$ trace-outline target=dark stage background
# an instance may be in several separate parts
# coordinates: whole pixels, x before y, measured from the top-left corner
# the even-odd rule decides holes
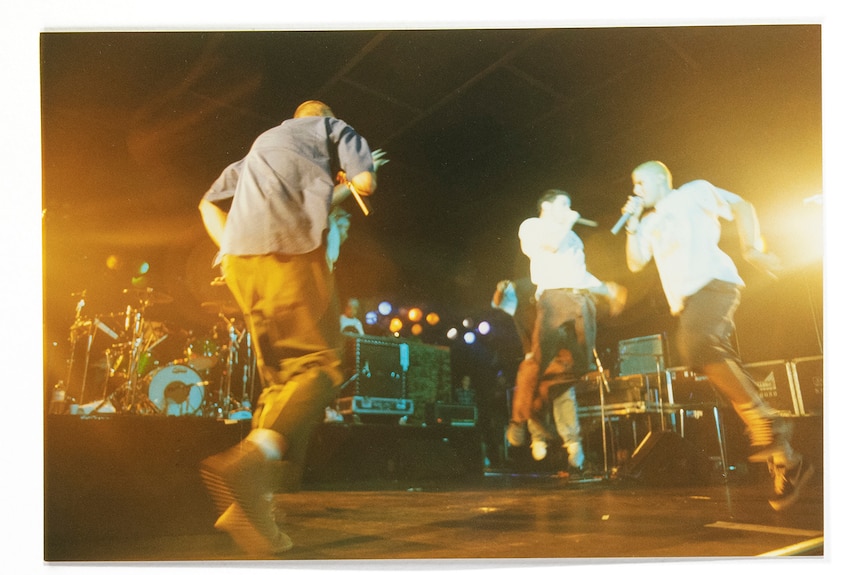
[[[787,272],[775,283],[738,260],[748,286],[738,317],[738,347],[747,363],[823,354],[822,212],[816,197],[822,193],[821,29],[816,24],[664,27],[226,32],[45,32],[40,36],[43,174],[45,383],[51,385],[62,376],[79,293],[86,289],[85,315],[115,317],[127,308],[126,288],[150,288],[172,300],[147,309],[148,319],[202,334],[217,321],[201,305],[230,297],[209,283],[218,274],[209,266],[215,250],[200,224],[196,205],[225,165],[243,156],[257,134],[289,117],[298,102],[320,98],[392,160],[381,171],[374,213],[366,218],[352,205],[353,224],[336,271],[341,294],[360,297],[366,310],[384,298],[401,307],[418,306],[441,315],[440,327],[421,336],[445,345],[441,332],[466,317],[485,318],[496,281],[526,275],[528,262],[518,249],[518,223],[535,213],[535,199],[550,186],[573,192],[575,209],[601,226],[576,228],[587,244],[587,264],[599,278],[620,282],[630,289],[629,307],[619,318],[601,318],[599,351],[611,361],[619,339],[674,332],[654,269],[635,276],[625,269],[623,238],[609,233],[630,190],[629,170],[647,159],[667,162],[678,184],[701,177],[750,199],[758,209],[767,244],[783,258]],[[733,227],[727,227],[726,249],[737,257]]]

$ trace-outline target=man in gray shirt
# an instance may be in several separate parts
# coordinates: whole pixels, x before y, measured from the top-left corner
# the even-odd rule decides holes
[[[386,162],[373,154],[367,142],[348,124],[336,118],[327,104],[309,100],[298,107],[292,118],[258,136],[245,158],[228,166],[202,198],[199,208],[206,230],[219,249],[217,257],[225,282],[241,309],[252,338],[263,386],[249,435],[236,446],[202,461],[201,474],[220,515],[214,526],[229,533],[246,552],[256,555],[280,553],[293,547],[290,538],[280,530],[274,519],[272,494],[276,488],[298,489],[310,434],[342,384],[342,336],[339,329],[339,308],[333,276],[326,261],[326,237],[330,208],[353,194],[359,198],[373,194],[377,186],[376,168]],[[344,173],[344,183],[337,183],[339,171]],[[288,476],[278,477],[283,465]]]

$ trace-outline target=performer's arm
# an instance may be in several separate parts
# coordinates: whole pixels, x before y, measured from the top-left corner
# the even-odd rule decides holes
[[[221,248],[222,239],[227,217],[227,212],[223,210],[216,204],[203,198],[199,204],[199,210],[206,231],[217,247]]]
[[[639,272],[647,265],[652,258],[651,246],[646,242],[642,233],[641,216],[644,210],[644,202],[639,196],[630,196],[626,204],[622,209],[622,213],[627,213],[631,214],[625,226],[626,236],[626,256],[628,268],[633,272]]]
[[[762,271],[773,277],[782,268],[778,257],[774,254],[767,252],[765,244],[760,232],[759,220],[754,207],[751,203],[736,195],[721,189],[721,194],[729,203],[738,232],[743,257],[750,263]]]

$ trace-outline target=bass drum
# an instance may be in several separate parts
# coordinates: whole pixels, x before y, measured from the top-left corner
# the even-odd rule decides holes
[[[202,408],[205,392],[204,388],[206,384],[195,370],[181,364],[175,364],[155,369],[147,375],[147,392],[149,399],[155,406],[158,414],[171,416],[190,415],[198,416],[202,414]]]

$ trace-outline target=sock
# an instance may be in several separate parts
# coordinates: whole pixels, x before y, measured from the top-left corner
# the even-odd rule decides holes
[[[264,454],[268,460],[279,460],[283,457],[285,440],[281,434],[269,429],[258,428],[252,430],[249,434],[246,439],[256,445]]]

